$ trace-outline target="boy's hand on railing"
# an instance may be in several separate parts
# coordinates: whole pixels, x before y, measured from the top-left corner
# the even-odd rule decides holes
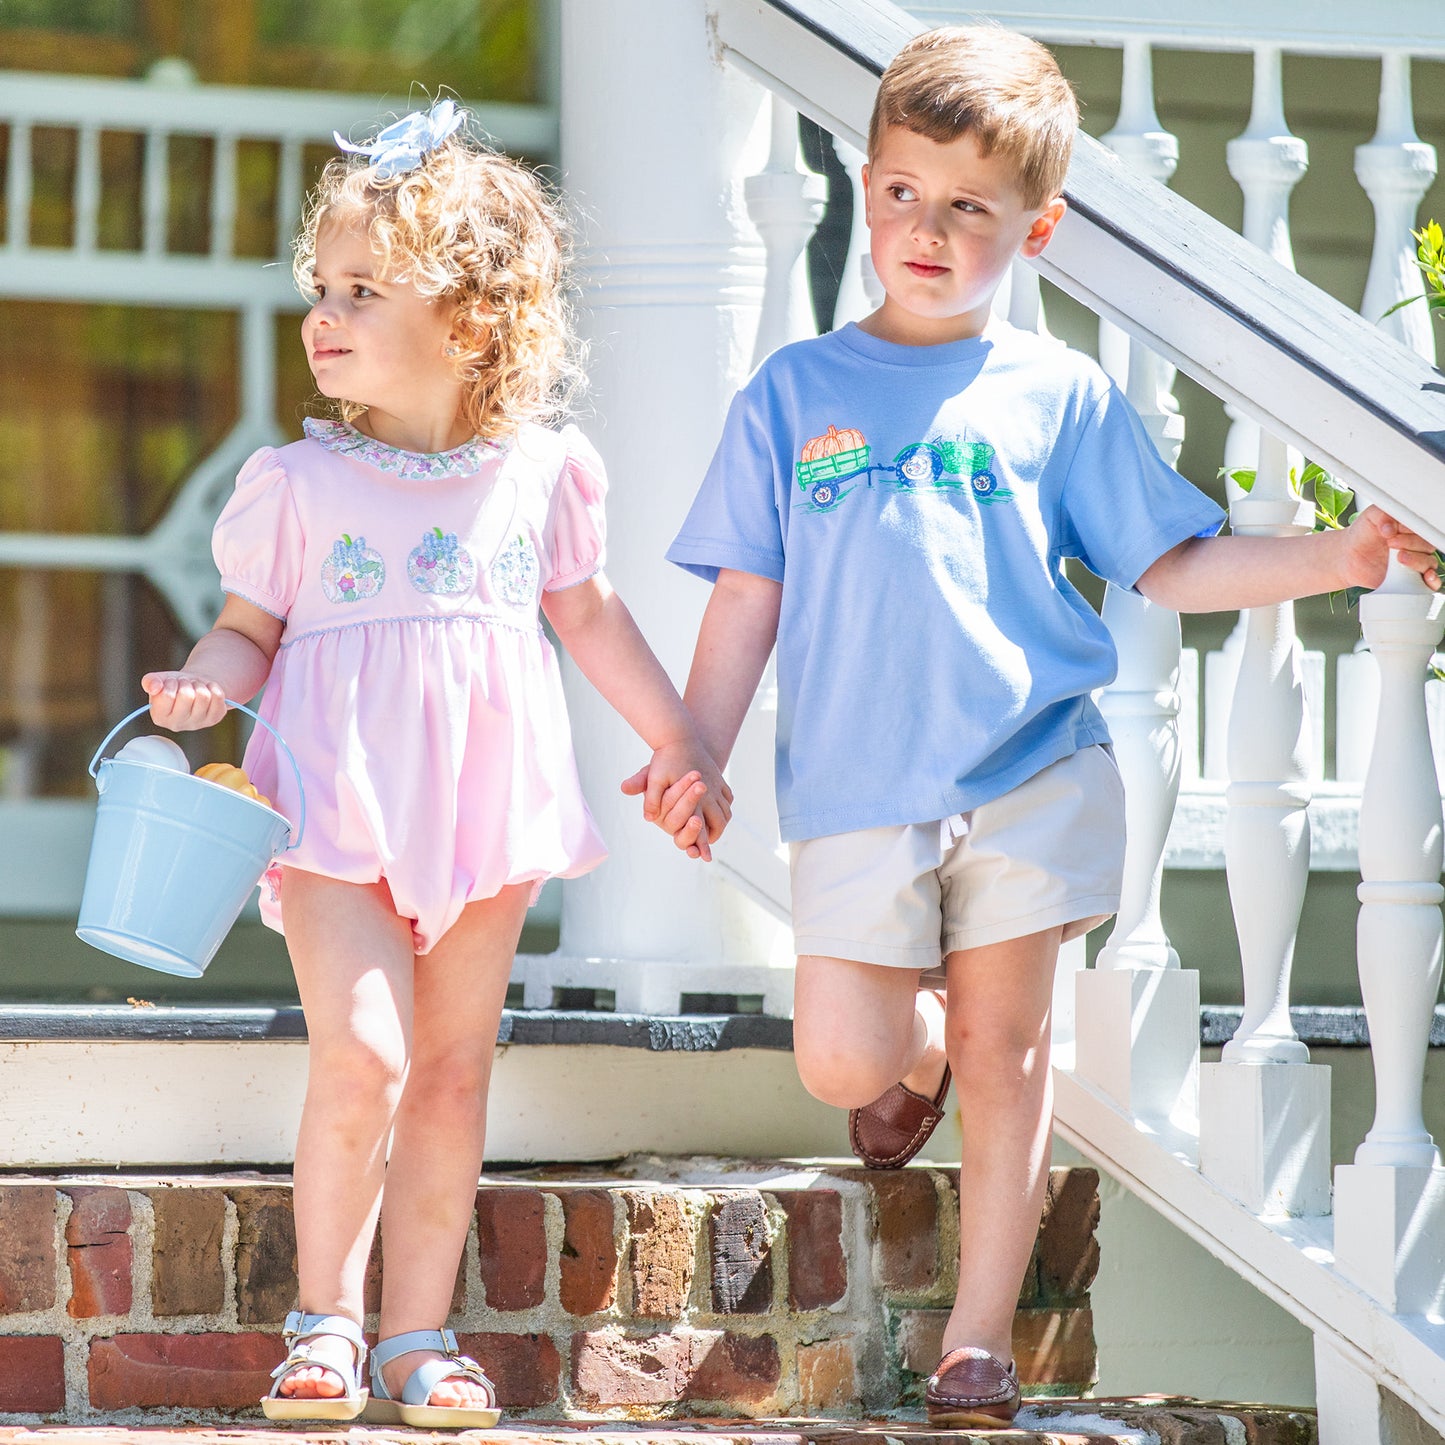
[[[1391,553],[1396,553],[1405,566],[1418,573],[1429,587],[1439,591],[1442,582],[1435,545],[1372,504],[1357,513],[1341,535],[1349,550],[1346,561],[1347,585],[1373,590],[1383,582]]]
[[[226,695],[220,684],[191,672],[181,671],[148,672],[141,680],[141,685],[150,698],[150,713],[154,723],[173,731],[199,730],[215,725],[224,717],[226,710]]]
[[[655,823],[672,837],[676,846],[694,858],[711,859],[710,844],[719,838],[731,817],[732,791],[708,753],[694,737],[666,744],[656,749],[649,764],[621,783],[623,794],[643,797],[643,818]]]

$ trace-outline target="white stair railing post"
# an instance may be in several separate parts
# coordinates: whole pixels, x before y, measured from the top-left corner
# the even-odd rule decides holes
[[[1178,794],[1180,777],[1179,702],[1180,628],[1178,615],[1135,594],[1109,586],[1102,611],[1119,656],[1118,675],[1099,697],[1125,784],[1127,840],[1120,910],[1094,968],[1075,978],[1075,1071],[1135,1117],[1191,1123],[1196,1112],[1199,1039],[1198,974],[1182,968],[1163,928],[1160,906],[1164,847]],[[1173,369],[1108,322],[1100,322],[1100,359],[1135,404],[1161,456],[1173,465],[1183,441],[1183,421],[1169,391]],[[1164,183],[1172,174],[1178,158],[1177,140],[1160,126],[1154,107],[1150,50],[1144,41],[1126,45],[1119,121],[1105,139],[1127,164]]]
[[[1393,560],[1383,586],[1360,602],[1364,634],[1379,667],[1380,693],[1375,739],[1364,786],[1359,820],[1360,906],[1357,929],[1358,964],[1376,1076],[1376,1111],[1372,1127],[1350,1163],[1335,1170],[1334,1251],[1337,1270],[1393,1314],[1437,1316],[1445,1305],[1445,1174],[1421,1109],[1426,1048],[1442,973],[1442,810],[1428,734],[1424,690],[1427,665],[1445,630],[1441,596],[1429,592],[1415,575]],[[1392,1445],[1386,1402],[1369,1394],[1368,1381],[1359,1381],[1338,1407],[1321,1392],[1321,1440],[1365,1445]]]
[[[1442,814],[1426,720],[1424,689],[1428,663],[1445,630],[1441,599],[1393,559],[1384,585],[1360,603],[1363,631],[1380,670],[1380,700],[1374,745],[1362,795],[1359,826],[1360,904],[1357,945],[1361,988],[1370,1030],[1376,1082],[1376,1110],[1373,1126],[1355,1156],[1355,1163],[1423,1167],[1438,1164],[1438,1154],[1421,1112],[1424,1059],[1441,976]]]
[[[1227,725],[1226,872],[1241,955],[1244,1009],[1239,1029],[1223,1049],[1222,1062],[1201,1069],[1200,1166],[1203,1174],[1254,1212],[1265,1216],[1329,1213],[1329,1069],[1313,1064],[1289,1017],[1289,988],[1294,949],[1309,873],[1310,841],[1307,811],[1316,761],[1292,603],[1245,612]],[[1228,163],[1245,194],[1245,235],[1285,265],[1293,266],[1288,220],[1289,195],[1308,165],[1305,143],[1290,134],[1283,114],[1280,52],[1264,45],[1256,51],[1252,112],[1247,132],[1229,144]],[[1236,447],[1255,439],[1258,457],[1253,490],[1230,498],[1231,527],[1239,535],[1284,536],[1312,531],[1312,506],[1295,493],[1289,473],[1300,464],[1279,441],[1252,428],[1233,437]]]

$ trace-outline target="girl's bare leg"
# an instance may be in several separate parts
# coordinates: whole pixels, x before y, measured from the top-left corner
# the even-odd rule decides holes
[[[413,1044],[410,1069],[397,1111],[382,1210],[384,1270],[379,1337],[384,1339],[414,1330],[441,1328],[449,1314],[456,1275],[474,1209],[482,1161],[488,1087],[506,989],[532,885],[510,886],[494,898],[469,904],[458,921],[427,955],[415,957]],[[441,1381],[429,1399],[434,1406],[485,1407],[489,1402],[482,1388],[468,1381]],[[432,1354],[412,1351],[386,1364],[387,1387],[398,1399],[406,1379]]]
[[[296,1150],[294,1189],[300,1307],[305,1313],[342,1315],[362,1323],[364,1278],[382,1191],[386,1145],[405,1077],[412,1016],[412,944],[410,924],[397,917],[386,885],[354,885],[287,868],[282,890],[286,935],[305,1015],[309,1042],[308,1084]],[[281,1394],[299,1398],[331,1398],[346,1392],[334,1373],[307,1366],[281,1381]],[[340,1339],[317,1341],[313,1351],[349,1374],[355,1360],[352,1345]]]
[[[1037,1234],[1047,1182],[1052,1114],[1052,1090],[1049,1052],[1052,985],[1062,929],[1055,929],[998,944],[950,954],[947,959],[947,1039],[962,1121],[960,1181],[960,1265],[958,1293],[943,1336],[944,1354],[963,1346],[980,1346],[1007,1364],[1012,1358],[1012,1324],[1022,1282]]]

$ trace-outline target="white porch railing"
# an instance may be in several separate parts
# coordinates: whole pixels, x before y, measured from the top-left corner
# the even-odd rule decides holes
[[[1078,977],[1077,1049],[1057,1057],[1059,1131],[1314,1331],[1324,1445],[1391,1441],[1400,1402],[1432,1431],[1445,1431],[1445,1176],[1420,1112],[1424,1056],[1441,970],[1441,803],[1426,706],[1426,667],[1445,627],[1440,600],[1397,566],[1383,586],[1360,603],[1366,654],[1349,658],[1334,784],[1309,731],[1321,708],[1321,665],[1306,666],[1288,606],[1246,615],[1240,641],[1206,686],[1206,734],[1225,732],[1224,777],[1202,781],[1197,734],[1180,727],[1181,699],[1198,694],[1198,678],[1181,671],[1177,620],[1130,597],[1111,594],[1104,611],[1121,649],[1120,679],[1104,695],[1129,783],[1131,828],[1125,905],[1097,968]],[[1001,6],[1000,16],[1047,39],[1114,40],[1125,47],[1125,95],[1109,151],[1082,137],[1067,189],[1072,208],[1038,270],[1126,336],[1101,339],[1101,356],[1129,391],[1167,456],[1180,439],[1169,374],[1175,365],[1226,401],[1236,419],[1228,465],[1258,467],[1256,488],[1230,508],[1235,529],[1278,533],[1310,522],[1286,480],[1292,452],[1303,452],[1438,541],[1445,537],[1445,399],[1422,306],[1382,331],[1291,274],[1286,199],[1307,155],[1284,121],[1278,85],[1281,47],[1384,52],[1379,133],[1356,154],[1359,177],[1376,204],[1376,249],[1363,307],[1372,318],[1418,286],[1407,233],[1436,161],[1410,123],[1407,52],[1445,54],[1445,29],[1435,14],[1397,12],[1368,39],[1343,24],[1279,38],[1216,14],[1192,26],[1193,43],[1209,49],[1255,33],[1255,113],[1229,158],[1247,198],[1244,241],[1164,190],[1174,147],[1153,112],[1146,21],[1102,26],[1087,6],[1048,15]],[[1377,1119],[1350,1166],[1328,1171],[1329,1071],[1313,1064],[1289,1023],[1289,975],[1310,855],[1311,818],[1330,822],[1325,866],[1361,868],[1358,961],[1377,1074]],[[854,147],[860,143],[878,70],[920,22],[880,0],[708,0],[723,59]],[[1226,862],[1244,969],[1245,1017],[1222,1063],[1199,1069],[1197,984],[1164,935],[1158,907],[1162,861]],[[1036,312],[1036,287],[1017,275],[1006,306],[1014,318]],[[773,273],[761,323],[781,340],[787,324]],[[776,892],[776,872],[754,873],[766,851],[732,862],[761,893]],[[928,22],[957,17],[957,6],[918,5]],[[1365,687],[1351,669],[1375,669]]]

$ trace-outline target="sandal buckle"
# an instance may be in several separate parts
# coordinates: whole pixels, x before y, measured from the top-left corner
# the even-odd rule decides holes
[[[460,1356],[459,1345],[454,1332],[444,1326],[439,1332],[443,1343],[444,1354],[455,1359]]]

